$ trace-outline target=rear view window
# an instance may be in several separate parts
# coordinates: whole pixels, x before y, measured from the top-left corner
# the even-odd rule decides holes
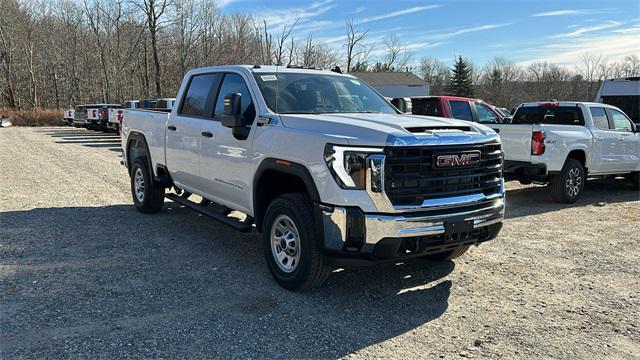
[[[467,101],[459,101],[451,101],[449,102],[453,118],[462,120],[473,121],[473,117],[470,105]]]
[[[580,108],[575,106],[525,106],[517,109],[512,121],[513,124],[546,124],[569,125],[584,125],[584,120],[582,112]]]
[[[411,99],[412,109],[412,114],[417,115],[423,115],[430,116],[443,117],[442,111],[439,99]]]

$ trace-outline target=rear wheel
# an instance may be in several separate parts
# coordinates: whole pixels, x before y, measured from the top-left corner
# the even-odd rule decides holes
[[[327,278],[330,272],[330,267],[324,265],[317,243],[318,239],[316,234],[311,200],[304,194],[295,193],[282,195],[273,200],[266,211],[263,232],[263,248],[266,261],[270,271],[277,283],[288,290],[303,290],[320,286]]]
[[[449,251],[425,256],[426,259],[433,261],[443,261],[452,260],[460,257],[466,253],[470,247],[471,246],[463,246],[456,249]]]
[[[165,188],[161,185],[153,181],[146,157],[138,157],[134,162],[131,169],[131,188],[134,205],[136,206],[137,210],[143,213],[155,213],[161,211],[164,201]]]
[[[553,199],[562,203],[572,203],[576,202],[583,192],[586,180],[585,171],[583,166],[578,160],[569,158],[566,161],[560,173],[551,177],[549,185]]]

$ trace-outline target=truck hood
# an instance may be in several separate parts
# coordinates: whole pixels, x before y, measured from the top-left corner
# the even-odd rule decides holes
[[[280,118],[283,125],[288,128],[309,132],[335,139],[341,139],[351,145],[383,146],[414,146],[431,145],[464,144],[490,141],[499,139],[497,134],[490,128],[476,123],[453,119],[423,116],[390,114],[347,113],[349,114],[321,114],[281,115]]]

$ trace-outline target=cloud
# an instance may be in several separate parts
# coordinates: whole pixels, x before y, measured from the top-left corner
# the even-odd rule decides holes
[[[559,10],[543,12],[537,13],[530,16],[537,17],[563,16],[589,15],[596,14],[610,13],[616,11],[616,9],[567,9],[563,10]]]
[[[469,27],[462,27],[447,29],[440,30],[440,32],[436,32],[433,34],[418,37],[422,40],[425,39],[438,40],[442,40],[447,39],[461,35],[470,33],[483,31],[495,29],[515,24],[513,21],[508,23],[490,24],[480,25]]]
[[[427,6],[418,6],[397,11],[382,15],[374,16],[361,19],[353,22],[356,24],[362,24],[381,20],[395,17],[402,16],[414,13],[433,9],[441,7],[441,5],[429,5]]]
[[[588,50],[589,53],[603,54],[610,61],[614,61],[619,60],[633,53],[633,49],[640,49],[640,36],[634,32],[633,34],[613,35],[572,39],[570,43],[560,43],[548,44],[535,49],[536,57],[519,63],[525,66],[537,61],[545,61],[561,65],[570,66],[580,63],[580,57]]]
[[[218,7],[219,8],[223,8],[228,5],[238,0],[220,0],[216,2],[216,4]]]
[[[330,10],[336,7],[336,5],[332,4],[333,0],[324,0],[326,1],[317,2],[305,7],[292,8],[267,11],[262,13],[259,19],[266,21],[269,30],[274,31],[280,30],[285,26],[292,26],[297,20],[297,26],[300,27],[311,19],[324,14]]]
[[[557,34],[550,37],[552,38],[570,38],[577,37],[593,32],[610,28],[617,27],[623,24],[623,22],[615,21],[611,20],[603,23],[588,27],[577,28],[577,29],[567,33]]]

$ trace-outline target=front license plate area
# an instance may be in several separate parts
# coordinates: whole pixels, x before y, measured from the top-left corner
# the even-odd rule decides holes
[[[445,243],[449,243],[462,242],[472,239],[474,220],[461,220],[459,221],[448,221],[444,223],[445,231]]]

